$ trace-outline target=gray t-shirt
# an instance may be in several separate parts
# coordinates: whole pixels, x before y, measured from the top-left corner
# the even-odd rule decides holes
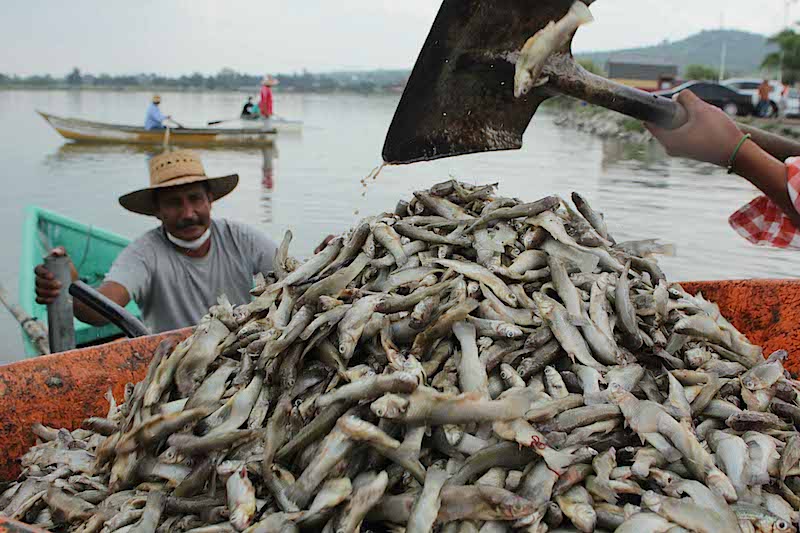
[[[254,273],[271,271],[277,244],[250,226],[222,219],[213,219],[211,226],[211,245],[209,253],[204,258],[193,258],[180,253],[167,238],[162,226],[149,231],[126,247],[115,260],[105,279],[123,285],[142,311],[145,324],[154,333],[196,325],[221,294],[225,294],[234,306],[249,302]]]

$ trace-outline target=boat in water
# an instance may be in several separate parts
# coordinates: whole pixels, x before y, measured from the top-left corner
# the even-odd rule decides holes
[[[19,303],[23,310],[43,324],[47,325],[47,307],[35,302],[35,277],[33,271],[54,246],[63,246],[72,260],[82,281],[95,288],[102,283],[114,260],[130,241],[123,237],[108,231],[81,223],[63,215],[35,206],[28,206],[23,230],[19,280]],[[122,330],[113,325],[93,326],[74,319],[76,347],[81,347],[104,343],[123,336]],[[26,356],[37,356],[39,352],[28,338],[24,336]],[[131,301],[125,308],[140,320],[142,315],[135,302]]]
[[[106,123],[70,118],[60,117],[40,111],[36,111],[64,138],[77,142],[98,143],[115,143],[149,145],[160,145],[167,144],[191,147],[234,146],[260,146],[273,144],[277,133],[276,128],[269,125],[269,123],[244,126],[237,128],[226,127],[204,128],[172,128],[153,130],[147,130],[142,127]]]
[[[303,129],[303,122],[299,120],[294,120],[273,116],[268,119],[259,116],[247,118],[243,117],[237,120],[227,121],[220,121],[220,124],[224,123],[229,127],[233,126],[244,129],[251,128],[274,129],[280,133],[301,133]]]

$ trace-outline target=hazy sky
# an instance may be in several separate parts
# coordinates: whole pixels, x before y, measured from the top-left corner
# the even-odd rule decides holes
[[[214,73],[227,66],[246,73],[311,71],[411,67],[440,5],[438,0],[143,0],[132,2],[109,0],[0,0],[0,72],[26,75],[36,73],[64,74],[74,66],[91,73],[155,72],[169,74],[199,72]],[[622,48],[658,43],[664,39],[679,39],[703,29],[726,27],[768,34],[778,31],[784,23],[784,0],[598,0],[591,6],[597,22],[581,29],[574,43],[575,50],[582,51]],[[800,5],[792,8],[792,21],[800,17]]]

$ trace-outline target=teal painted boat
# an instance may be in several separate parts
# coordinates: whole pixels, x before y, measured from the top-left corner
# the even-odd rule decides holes
[[[35,279],[33,271],[36,265],[40,264],[50,249],[57,246],[63,246],[75,264],[81,280],[95,288],[99,286],[119,253],[129,244],[130,240],[111,232],[84,224],[54,212],[30,205],[26,210],[26,216],[23,228],[23,246],[20,265],[19,290],[19,303],[26,312],[46,325],[47,321],[46,306],[35,303]],[[78,347],[87,346],[107,342],[124,335],[116,326],[108,325],[97,327],[87,324],[75,319],[75,339]],[[33,356],[39,354],[28,338],[24,338],[26,355]],[[141,314],[135,303],[131,300],[126,309],[141,320]]]

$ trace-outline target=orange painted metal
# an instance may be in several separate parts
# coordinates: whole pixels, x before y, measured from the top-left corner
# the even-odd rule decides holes
[[[123,340],[102,345],[24,360],[0,367],[0,442],[3,452],[0,456],[0,480],[14,480],[21,470],[18,460],[36,441],[30,429],[32,424],[38,422],[51,427],[77,429],[85,418],[106,413],[108,408],[104,393],[111,387],[115,397],[121,402],[126,382],[137,382],[143,378],[155,349],[164,338],[173,337],[179,340],[189,335],[191,328],[156,335]]]
[[[0,480],[13,480],[20,471],[18,459],[36,441],[29,428],[37,421],[53,427],[77,428],[86,417],[104,414],[108,406],[103,394],[111,386],[116,398],[121,398],[125,384],[143,379],[156,346],[167,337],[186,338],[192,329],[187,329],[31,359],[0,367],[0,403],[3,413],[0,417],[0,445],[5,453],[0,458]],[[778,349],[786,349],[790,355],[786,367],[796,373],[800,369],[800,280],[742,280],[734,281],[685,282],[681,285],[692,294],[701,291],[706,298],[717,303],[725,316],[753,342],[763,346],[766,354]],[[0,533],[42,533],[40,529],[0,517]]]
[[[800,280],[749,280],[694,282],[681,283],[685,290],[693,294],[699,291],[709,300],[717,303],[725,317],[729,319],[736,328],[748,336],[750,341],[763,347],[765,356],[778,349],[786,349],[790,355],[784,366],[795,376],[800,375]]]

